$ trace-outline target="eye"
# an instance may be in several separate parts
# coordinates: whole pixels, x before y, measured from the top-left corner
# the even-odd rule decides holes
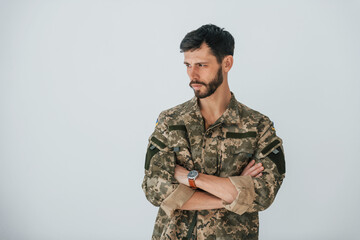
[[[198,66],[201,67],[205,67],[207,65],[199,63]]]
[[[190,64],[185,64],[186,68],[190,68],[191,67]]]

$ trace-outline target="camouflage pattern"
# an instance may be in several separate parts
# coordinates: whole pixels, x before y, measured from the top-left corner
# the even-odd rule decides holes
[[[272,123],[269,118],[257,112],[238,102],[232,93],[230,104],[222,116],[211,126],[206,130],[196,97],[182,104],[161,113],[158,119],[158,123],[149,141],[145,170],[145,175],[142,186],[147,198],[153,205],[158,206],[177,188],[179,184],[174,177],[175,164],[178,164],[190,170],[194,169],[202,173],[224,177],[239,176],[249,161],[253,159],[263,164],[264,168],[262,178],[252,178],[255,192],[255,197],[246,212],[241,214],[225,209],[201,210],[195,211],[175,210],[173,216],[169,217],[161,207],[159,209],[154,228],[152,239],[187,239],[191,234],[193,239],[245,239],[249,240],[258,239],[258,212],[263,210],[270,206],[274,199],[285,175],[285,164],[282,152],[282,140],[276,136]],[[195,219],[193,231],[188,235],[189,230],[193,219]],[[157,150],[153,154],[151,148]]]

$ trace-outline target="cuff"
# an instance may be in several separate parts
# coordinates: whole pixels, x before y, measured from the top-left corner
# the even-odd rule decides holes
[[[232,203],[228,204],[227,203],[223,201],[224,208],[228,210],[236,213],[240,215],[246,212],[251,206],[255,198],[255,193],[254,184],[252,179],[251,176],[231,176],[233,177],[229,177],[229,178],[232,183],[236,188],[238,192],[238,194],[236,198]]]
[[[169,217],[173,217],[174,210],[182,207],[184,203],[188,201],[194,193],[196,191],[192,189],[183,184],[179,184],[179,186],[162,202],[160,206],[165,212]]]

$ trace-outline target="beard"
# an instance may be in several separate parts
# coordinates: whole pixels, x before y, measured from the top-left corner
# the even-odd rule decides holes
[[[194,90],[194,93],[196,97],[201,99],[204,98],[211,96],[223,82],[222,68],[221,65],[214,79],[212,80],[207,84],[197,81],[191,81],[188,85],[192,88],[191,84],[199,84],[204,85],[206,89],[205,92],[201,93],[200,90]]]

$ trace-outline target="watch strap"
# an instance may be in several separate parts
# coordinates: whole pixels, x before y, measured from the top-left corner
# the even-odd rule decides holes
[[[197,188],[195,184],[195,179],[188,179],[189,184],[192,189],[196,189]]]

